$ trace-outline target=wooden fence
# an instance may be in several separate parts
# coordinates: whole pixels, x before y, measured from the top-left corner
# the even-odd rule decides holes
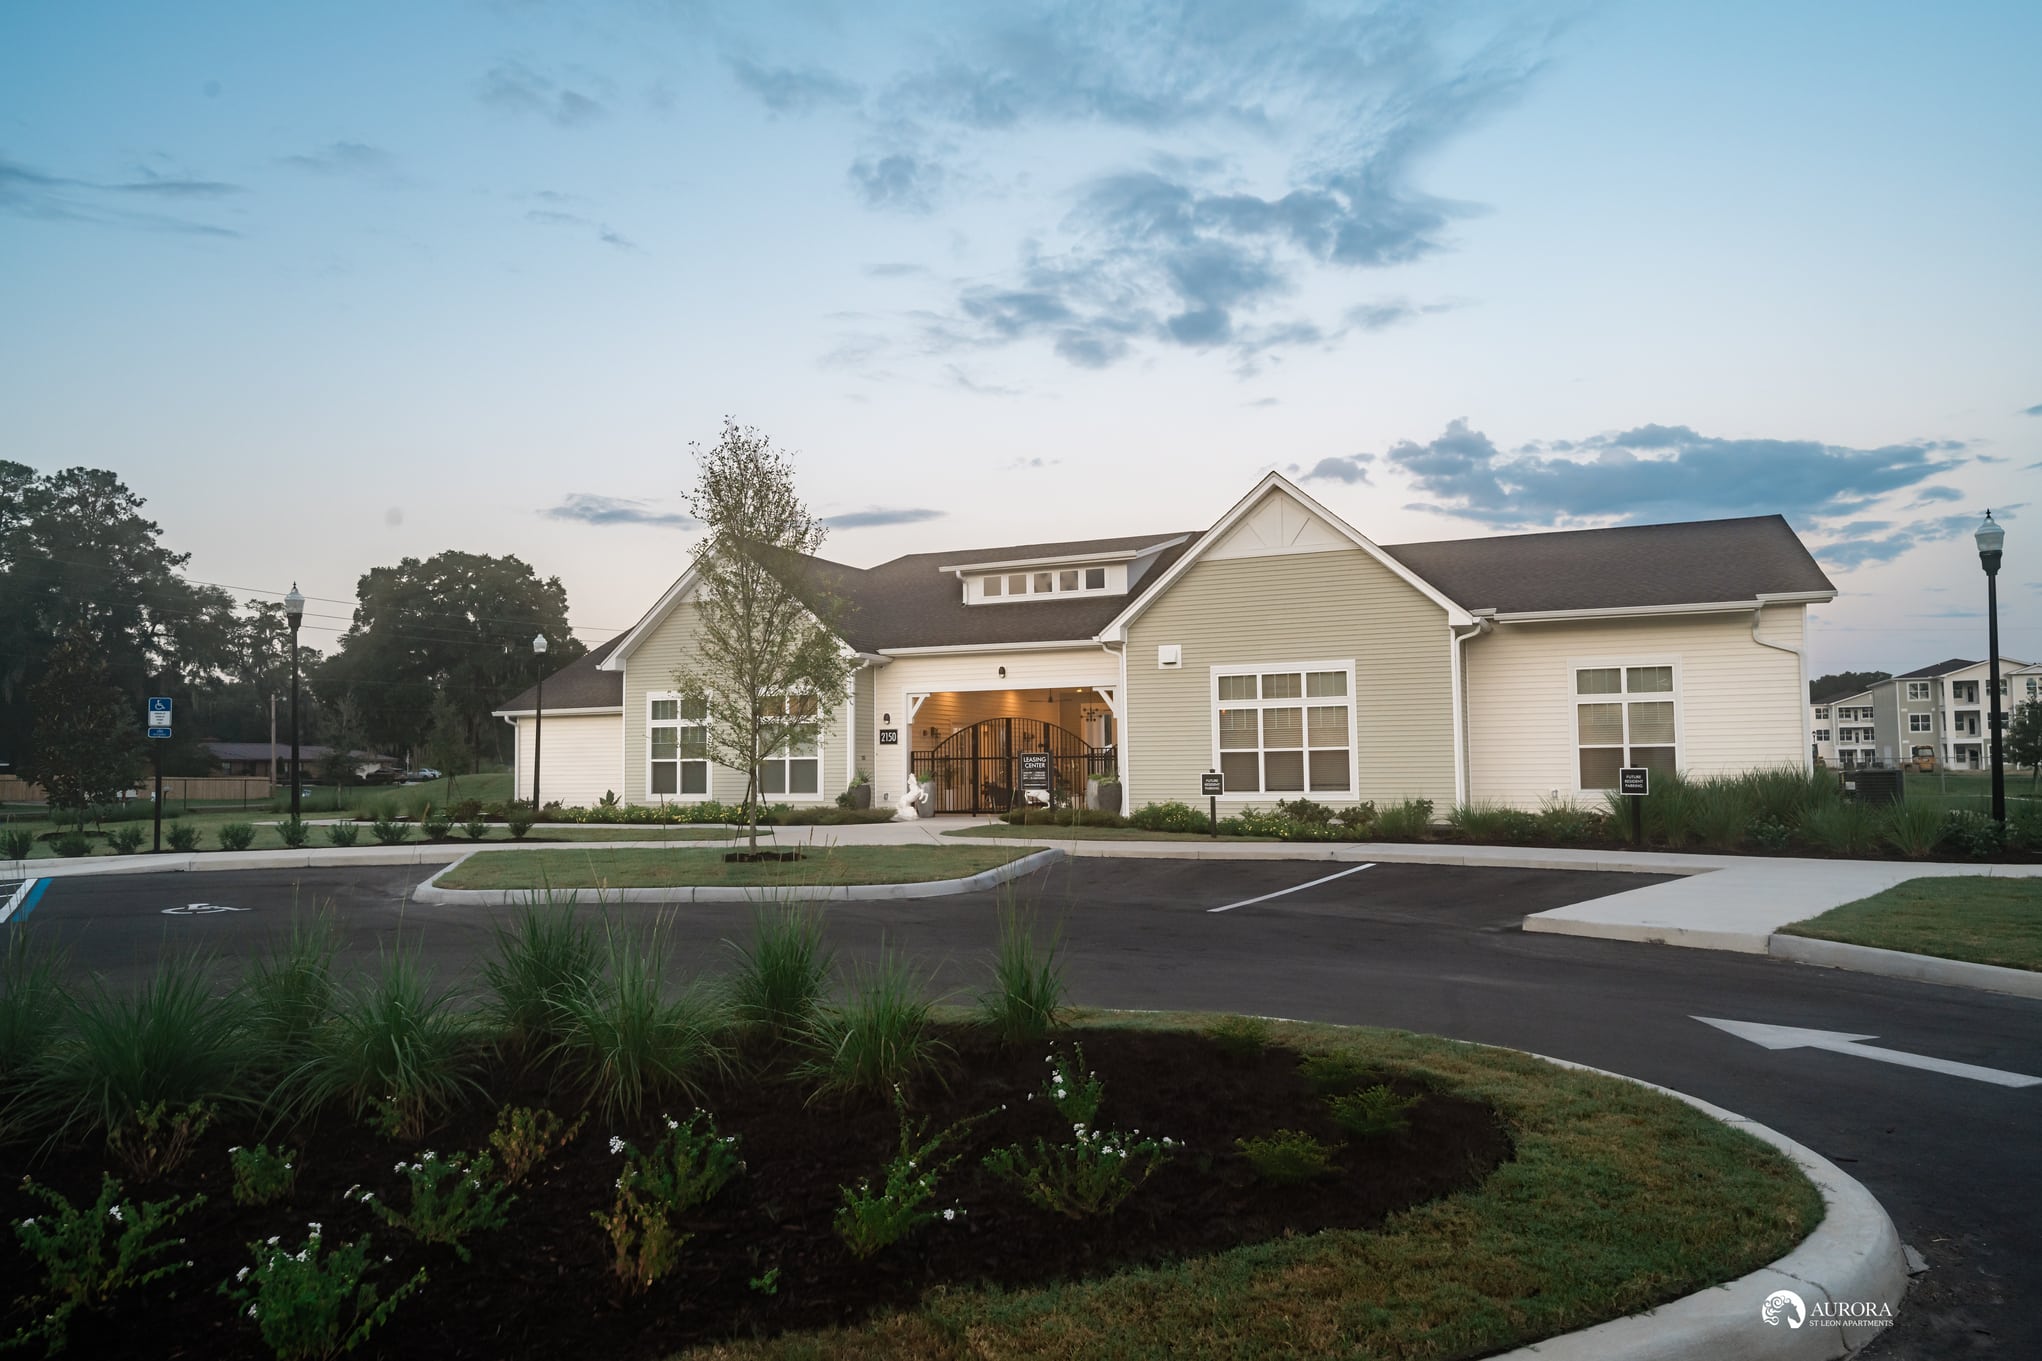
[[[212,803],[236,804],[244,808],[269,800],[274,789],[267,777],[186,777],[164,776],[163,785],[166,804]],[[0,803],[41,803],[46,801],[42,788],[14,776],[0,775]],[[153,782],[146,776],[132,790],[129,797],[146,801],[152,796]]]

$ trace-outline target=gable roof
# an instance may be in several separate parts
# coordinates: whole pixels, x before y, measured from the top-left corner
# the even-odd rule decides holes
[[[614,650],[621,639],[621,635],[597,647],[559,671],[545,677],[545,696],[548,710],[621,708],[623,701],[623,676],[621,672],[599,670],[598,666]],[[496,716],[535,712],[538,688],[535,684],[492,711]]]
[[[1798,595],[1834,596],[1835,589],[1782,515],[1539,533],[1385,546],[1385,551],[1469,609],[1502,614],[1633,609],[1757,601],[1761,596]]]
[[[1957,658],[1952,658],[1936,664],[1907,672],[1890,678],[1892,680],[1924,679],[1937,677],[1970,667],[1982,664],[1980,661]]]

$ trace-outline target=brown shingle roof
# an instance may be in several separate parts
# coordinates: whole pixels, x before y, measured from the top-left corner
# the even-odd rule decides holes
[[[1835,590],[1783,517],[1771,516],[1541,533],[1385,546],[1385,551],[1465,608],[1504,613],[1627,608],[1753,600],[1758,595]]]
[[[1936,664],[1903,673],[1890,679],[1899,680],[1933,678],[1980,664],[1978,661],[1959,658],[1952,658]]]
[[[621,634],[594,649],[561,670],[545,678],[545,697],[548,710],[621,707],[624,676],[619,672],[603,672],[595,669],[598,663],[610,654],[621,639]],[[537,689],[534,685],[499,707],[498,713],[532,712],[536,706]]]

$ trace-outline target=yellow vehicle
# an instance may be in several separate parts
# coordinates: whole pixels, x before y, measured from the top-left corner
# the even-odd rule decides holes
[[[1912,753],[1914,765],[1919,772],[1926,773],[1932,773],[1936,767],[1936,761],[1934,747],[1926,745],[1914,746]]]

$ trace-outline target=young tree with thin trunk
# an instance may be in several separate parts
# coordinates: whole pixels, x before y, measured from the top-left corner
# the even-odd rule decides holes
[[[698,626],[697,648],[691,663],[674,673],[684,712],[700,717],[707,759],[747,775],[744,814],[751,850],[756,854],[761,764],[814,744],[845,691],[852,670],[851,657],[836,631],[840,606],[814,572],[811,558],[826,537],[826,526],[809,512],[795,490],[792,463],[761,432],[727,419],[718,442],[708,449],[694,446],[699,475],[687,503],[704,530],[692,553]]]
[[[2031,790],[2042,783],[2042,700],[2027,700],[2014,709],[2003,739],[2003,757],[2007,764],[2015,766],[2026,765],[2031,769]]]

